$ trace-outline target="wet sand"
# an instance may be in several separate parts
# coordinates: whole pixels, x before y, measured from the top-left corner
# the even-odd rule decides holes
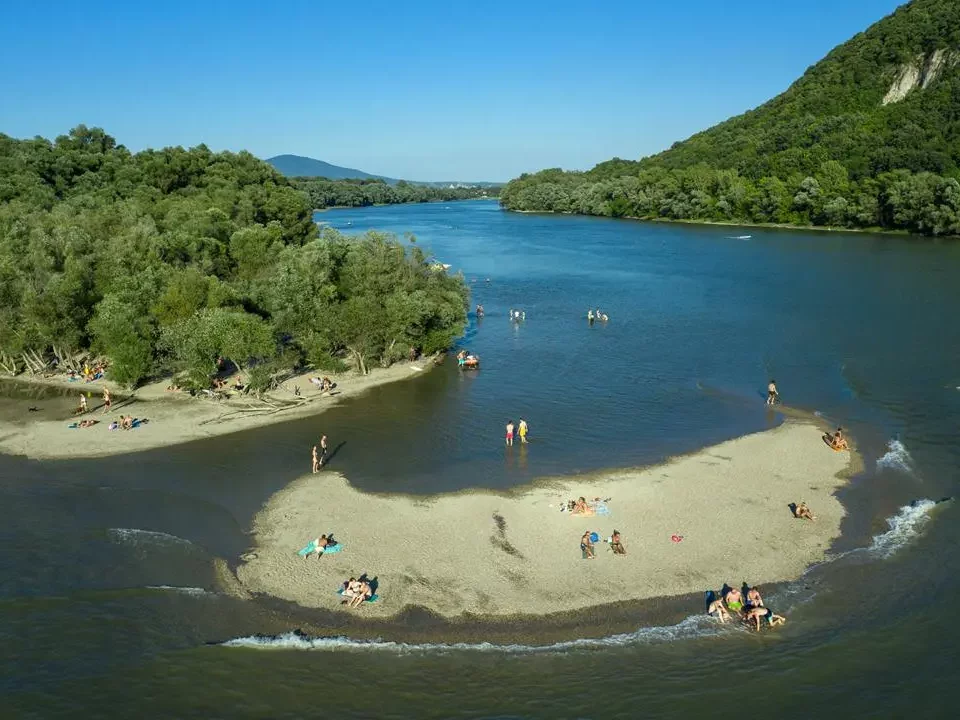
[[[353,488],[343,476],[325,472],[301,478],[272,497],[253,523],[255,545],[236,571],[244,591],[264,594],[305,606],[386,619],[418,606],[446,618],[529,616],[568,612],[613,603],[696,593],[744,581],[760,585],[793,579],[821,558],[839,534],[844,509],[834,494],[856,467],[856,453],[832,451],[821,442],[822,429],[814,423],[791,420],[779,428],[729,441],[654,467],[548,479],[504,493],[472,491],[428,497],[366,494]],[[364,573],[377,580],[380,599],[353,612],[342,608],[336,589],[344,579]],[[561,502],[578,496],[608,498],[609,516],[583,517],[558,511]],[[605,538],[619,529],[628,555],[615,556],[605,542],[596,543],[596,559],[583,560],[579,537],[588,529]],[[345,548],[338,554],[304,560],[296,551],[322,533],[332,532]],[[788,504],[805,500],[817,516],[817,522],[793,519]],[[507,452],[528,452],[518,446]]]
[[[14,421],[0,419],[0,453],[46,459],[105,456],[141,451],[225,434],[321,413],[342,401],[376,386],[417,376],[434,367],[433,357],[418,361],[398,363],[389,368],[373,368],[367,376],[349,372],[340,374],[309,372],[285,381],[282,387],[265,395],[265,402],[234,392],[229,398],[220,400],[197,397],[178,391],[168,391],[169,379],[141,387],[132,394],[109,382],[68,382],[65,376],[35,380],[23,375],[12,381],[68,388],[73,394],[73,407],[78,406],[80,392],[88,396],[88,413],[72,416],[63,397],[30,401],[31,406],[41,406],[36,416],[28,415]],[[109,430],[108,425],[123,414],[149,421],[132,430]],[[318,375],[330,377],[337,385],[332,392],[319,393],[308,379]],[[109,387],[114,399],[110,413],[103,413],[103,387]],[[87,418],[97,420],[98,424],[87,428],[69,428],[72,423]],[[294,395],[295,386],[300,388],[301,398]]]

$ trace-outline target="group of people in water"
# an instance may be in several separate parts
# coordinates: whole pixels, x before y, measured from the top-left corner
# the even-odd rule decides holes
[[[514,438],[515,432],[519,437],[522,445],[528,444],[527,435],[529,430],[528,425],[525,420],[521,417],[515,426],[513,420],[508,421],[506,425],[505,443],[507,447],[512,447],[514,443]]]
[[[769,626],[775,627],[786,622],[786,618],[773,612],[770,608],[766,607],[762,597],[757,587],[747,587],[745,582],[743,587],[746,591],[745,596],[743,591],[725,585],[719,596],[712,599],[707,608],[707,614],[718,619],[722,624],[733,615],[749,626],[753,626],[759,632],[761,628],[761,621],[766,620]]]
[[[592,309],[588,309],[587,317],[589,325],[593,325],[595,321],[606,322],[609,320],[609,316],[605,313],[604,314],[598,306],[595,311]]]

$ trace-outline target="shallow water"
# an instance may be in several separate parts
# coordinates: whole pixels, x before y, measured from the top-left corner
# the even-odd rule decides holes
[[[0,456],[0,704],[19,716],[301,717],[307,715],[453,717],[731,716],[748,710],[805,718],[816,712],[887,716],[954,717],[957,707],[944,682],[955,680],[960,633],[950,621],[960,562],[956,504],[909,503],[957,494],[960,325],[951,319],[960,306],[960,246],[884,237],[633,223],[600,219],[506,214],[487,201],[325,212],[317,218],[350,233],[370,228],[416,233],[418,243],[466,275],[487,317],[472,322],[461,344],[481,356],[481,370],[461,373],[453,363],[355,399],[320,417],[126,457],[44,463]],[[427,493],[471,487],[510,487],[538,477],[647,463],[780,422],[761,402],[768,377],[776,377],[785,402],[851,428],[866,468],[841,495],[850,512],[835,558],[773,594],[769,602],[790,618],[786,628],[758,637],[685,617],[699,613],[697,603],[659,610],[665,626],[534,649],[525,636],[509,647],[439,645],[426,641],[357,644],[333,628],[319,641],[283,635],[312,623],[312,614],[273,603],[239,601],[213,593],[212,557],[234,561],[248,546],[249,521],[267,498],[309,467],[309,446],[323,432],[338,449],[330,464],[364,489]],[[504,450],[503,424],[522,416],[531,424],[531,446]],[[258,634],[276,634],[275,649],[217,644]],[[62,398],[31,395],[38,412],[61,412]],[[0,418],[20,417],[24,399],[0,399]],[[587,326],[586,309],[599,306],[612,317],[608,324]],[[509,308],[525,309],[528,319],[517,327],[506,318]]]

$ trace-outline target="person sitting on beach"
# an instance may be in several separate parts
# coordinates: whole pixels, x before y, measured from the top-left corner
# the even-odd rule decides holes
[[[121,416],[121,420],[120,425],[121,429],[127,430],[132,429],[135,421],[131,416]]]
[[[309,377],[309,382],[315,386],[318,390],[322,390],[322,383],[321,378],[317,377]]]
[[[594,546],[591,537],[591,531],[587,530],[584,534],[581,539],[580,547],[585,559],[594,559],[595,557]]]
[[[843,436],[843,432],[842,427],[838,427],[836,431],[830,439],[830,445],[836,450],[844,450],[848,449],[848,444],[846,440]]]
[[[575,503],[571,512],[578,515],[591,516],[596,514],[595,510],[587,504],[587,502],[582,495]]]
[[[766,402],[767,405],[772,405],[779,402],[779,396],[775,380],[771,379],[768,385],[768,394]]]
[[[234,390],[239,391],[243,391],[245,387],[241,380],[241,377],[238,375],[235,380],[234,385]]]
[[[350,600],[356,596],[359,591],[359,587],[360,583],[353,576],[342,584],[343,590],[340,592],[345,599],[340,604],[347,604]]]
[[[744,605],[741,591],[733,588],[730,588],[724,597],[724,602],[728,610],[739,615],[742,611]]]
[[[613,533],[610,538],[610,545],[614,554],[626,555],[626,551],[622,543],[620,534],[618,530],[614,529]]]
[[[802,501],[794,507],[794,516],[798,519],[807,519],[813,521],[817,520],[807,505],[804,501]]]
[[[354,597],[352,599],[349,606],[352,609],[359,607],[362,603],[372,597],[372,589],[369,583],[365,581],[358,581]]]
[[[707,609],[707,615],[716,617],[724,624],[729,615],[721,599],[714,599],[709,605]]]
[[[744,621],[748,624],[754,623],[756,631],[759,633],[762,619],[766,619],[770,626],[777,626],[785,623],[786,618],[776,614],[769,608],[763,606],[751,608],[744,617]]]
[[[748,590],[746,604],[747,609],[752,609],[764,606],[763,600],[757,587],[753,587]]]
[[[324,551],[330,544],[328,537],[325,534],[314,540],[314,551],[316,554],[318,559],[323,555]]]

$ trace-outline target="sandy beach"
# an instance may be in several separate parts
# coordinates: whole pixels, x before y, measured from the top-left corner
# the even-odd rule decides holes
[[[77,416],[70,414],[70,401],[60,398],[32,401],[38,407],[37,416],[25,414],[15,422],[0,418],[0,453],[43,459],[108,456],[167,446],[318,414],[375,386],[418,376],[436,365],[432,358],[424,358],[418,361],[398,363],[389,368],[373,368],[367,376],[349,372],[338,374],[311,371],[285,381],[283,387],[265,395],[266,403],[251,396],[231,392],[231,397],[219,400],[191,396],[187,393],[168,391],[169,379],[144,386],[131,393],[107,381],[69,382],[65,376],[37,379],[22,375],[10,381],[68,388],[73,407],[77,406],[80,392],[88,396],[88,413]],[[121,415],[149,420],[133,430],[109,430],[107,426]],[[328,376],[337,384],[332,392],[319,393],[308,380],[318,375]],[[114,394],[114,405],[109,413],[102,412],[104,386]],[[95,426],[86,428],[69,428],[72,423],[85,418],[99,420]],[[298,399],[292,390],[298,385],[302,394]]]
[[[237,569],[237,579],[247,592],[268,594],[312,608],[341,609],[336,591],[342,580],[365,573],[378,581],[379,600],[349,612],[380,618],[394,616],[409,606],[423,606],[445,617],[542,615],[623,601],[685,594],[746,582],[759,585],[796,578],[811,564],[821,559],[839,533],[844,510],[834,493],[857,467],[856,453],[831,451],[821,440],[823,430],[813,423],[791,420],[777,429],[735,439],[653,467],[549,479],[505,493],[472,491],[428,497],[367,494],[354,489],[342,475],[324,472],[299,479],[271,498],[254,520],[254,546]],[[615,528],[621,532],[627,555],[616,555],[601,541],[592,560],[582,559],[580,537],[587,529],[607,538]],[[606,499],[610,515],[574,516],[559,510],[561,502],[581,496]],[[333,533],[344,549],[337,554],[304,560],[296,551],[322,533]],[[794,519],[788,505],[805,500],[817,516],[817,522]]]

